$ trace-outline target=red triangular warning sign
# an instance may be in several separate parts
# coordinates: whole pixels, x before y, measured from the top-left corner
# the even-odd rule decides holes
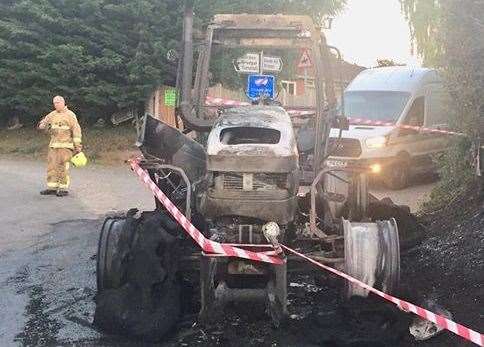
[[[306,50],[303,50],[299,61],[298,68],[308,68],[312,67],[312,62],[310,52],[308,49],[304,49]]]

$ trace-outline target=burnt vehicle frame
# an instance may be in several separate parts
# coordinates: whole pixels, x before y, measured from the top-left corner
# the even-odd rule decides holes
[[[283,242],[306,249],[306,253],[319,261],[345,268],[349,273],[361,278],[368,270],[351,262],[355,252],[360,254],[371,245],[374,252],[371,286],[379,278],[385,290],[391,290],[398,282],[399,269],[398,230],[394,220],[373,223],[368,216],[367,168],[347,168],[343,170],[323,168],[323,163],[328,154],[329,132],[332,126],[345,127],[344,117],[337,117],[330,51],[323,34],[310,17],[279,15],[216,15],[207,29],[206,39],[199,46],[197,70],[193,79],[193,10],[187,5],[184,18],[184,50],[178,79],[181,98],[177,113],[188,130],[209,134],[206,148],[177,130],[148,115],[143,118],[137,144],[144,156],[140,164],[158,186],[208,238],[254,251],[273,251],[277,248],[284,265],[274,265],[202,253],[188,241],[179,256],[180,272],[199,272],[201,300],[200,319],[206,322],[229,301],[264,301],[276,327],[287,314],[287,271],[310,271],[298,258],[284,255],[276,243]],[[301,175],[296,134],[290,118],[284,109],[263,98],[259,99],[259,105],[218,109],[218,118],[208,119],[206,102],[211,51],[214,44],[228,47],[310,49],[315,68],[316,107],[307,109],[315,121],[312,167],[314,179],[309,194],[302,198],[298,197]],[[344,194],[330,191],[325,181],[329,177],[349,187]],[[277,239],[268,237],[263,230],[270,222],[278,225]],[[106,242],[99,245],[99,252],[108,254]],[[355,288],[348,288],[347,295],[362,294]],[[164,214],[165,208],[156,200],[156,210]],[[118,260],[104,260],[114,265],[113,269],[119,268]],[[357,223],[355,230],[347,219]],[[323,101],[323,83],[327,102]],[[109,269],[102,275],[109,277]]]

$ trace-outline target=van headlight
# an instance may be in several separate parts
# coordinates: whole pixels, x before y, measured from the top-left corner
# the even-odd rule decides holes
[[[379,137],[367,138],[365,142],[367,147],[371,149],[383,148],[384,147],[387,145],[388,139],[386,136],[377,136]]]

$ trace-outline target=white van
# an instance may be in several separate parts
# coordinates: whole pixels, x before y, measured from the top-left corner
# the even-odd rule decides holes
[[[399,125],[444,129],[448,128],[448,113],[445,108],[447,95],[441,79],[436,70],[424,68],[394,67],[368,69],[362,72],[350,83],[344,94],[344,113],[350,120],[363,119],[371,122],[375,125],[350,125],[349,130],[343,131],[342,138],[338,141],[339,130],[332,128],[329,150],[333,149],[326,164],[330,166],[340,166],[357,165],[369,166],[375,175],[379,174],[391,189],[403,189],[408,185],[409,177],[417,173],[428,172],[435,169],[432,159],[433,155],[444,151],[448,143],[448,136],[414,129],[404,129]],[[379,121],[388,125],[376,125]]]

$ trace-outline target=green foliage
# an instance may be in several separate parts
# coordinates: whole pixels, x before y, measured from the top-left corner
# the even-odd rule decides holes
[[[472,180],[472,166],[473,161],[470,157],[470,144],[477,136],[479,108],[484,104],[484,23],[482,15],[484,11],[484,0],[401,0],[402,7],[409,21],[419,53],[423,55],[426,64],[440,68],[447,87],[452,97],[452,103],[449,107],[449,111],[452,115],[452,128],[466,133],[469,137],[469,141],[455,141],[450,151],[446,154],[441,162],[441,171],[442,179],[434,194],[434,198],[440,197],[444,203],[456,195],[466,191]]]
[[[127,0],[23,0],[17,1],[5,0],[0,3],[0,77],[2,84],[0,91],[0,117],[15,115],[38,118],[51,108],[51,97],[57,94],[66,96],[71,107],[82,116],[103,116],[123,107],[142,103],[152,88],[166,78],[167,70],[164,58],[168,49],[176,47],[181,32],[180,5],[176,0],[131,1]]]
[[[441,24],[442,15],[441,0],[400,0],[402,10],[410,24],[411,34],[413,39],[416,43],[417,53],[424,57],[424,63],[428,65],[435,65],[438,61],[443,49],[440,41],[438,38],[439,33],[442,23]]]
[[[123,126],[99,128],[91,128],[83,134],[83,146],[90,163],[100,163],[104,164],[113,163],[122,163],[136,152],[136,148],[133,140],[136,136],[136,129],[128,124]],[[24,127],[15,131],[4,130],[0,130],[0,155],[40,159],[45,160],[47,153],[49,138],[48,134],[44,134],[33,128]]]
[[[272,0],[268,1],[254,0],[199,0],[195,2],[196,13],[201,19],[208,20],[214,13],[246,13],[273,14],[277,13],[290,14],[311,15],[316,20],[320,20],[326,15],[333,16],[341,12],[346,4],[346,0],[301,0],[297,1],[291,0]]]
[[[136,105],[142,105],[148,94],[155,86],[173,80],[173,68],[164,60],[168,49],[180,48],[183,18],[183,0],[1,0],[0,5],[0,78],[2,85],[0,92],[0,119],[16,115],[25,119],[37,119],[50,110],[52,96],[58,94],[66,96],[69,106],[82,117],[96,117],[109,115],[120,108]],[[345,0],[305,0],[301,1],[281,0],[264,1],[246,0],[197,0],[195,18],[200,26],[207,24],[212,15],[219,12],[294,13],[314,14],[317,18],[323,14],[335,14],[343,8]]]
[[[381,59],[377,59],[377,67],[382,67],[399,66],[405,66],[405,64],[398,63],[391,59],[387,59],[383,58]]]
[[[431,193],[429,202],[424,203],[423,208],[424,211],[433,211],[444,207],[467,192],[469,187],[474,181],[474,171],[469,164],[472,162],[471,153],[471,142],[469,138],[459,137],[453,141],[452,145],[449,150],[444,153],[437,161],[441,180]]]
[[[278,13],[287,14],[309,15],[314,19],[316,23],[321,23],[325,16],[334,16],[341,12],[346,4],[346,0],[303,0],[299,1],[289,0],[273,0],[269,1],[251,0],[199,0],[195,2],[195,11],[198,18],[199,25],[203,26],[208,23],[212,15],[218,13],[243,13],[274,14]],[[247,52],[240,49],[221,49],[212,53],[211,64],[210,70],[213,74],[211,79],[212,83],[216,83],[221,82],[223,86],[233,89],[243,89],[246,83],[246,76],[242,76],[235,73],[232,63],[233,60]],[[273,54],[283,58],[284,64],[284,69],[279,76],[282,79],[289,79],[294,73],[291,68],[294,64],[289,63],[298,58],[297,57],[298,52],[290,51],[284,52],[274,52],[266,51],[267,55]]]

